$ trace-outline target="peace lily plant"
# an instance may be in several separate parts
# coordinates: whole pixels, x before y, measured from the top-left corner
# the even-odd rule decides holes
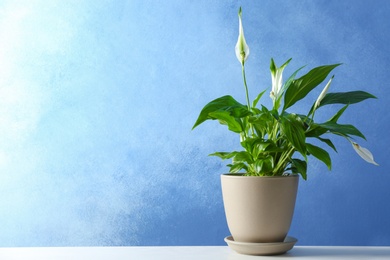
[[[291,60],[287,60],[282,66],[278,67],[272,58],[270,64],[272,87],[270,94],[273,104],[271,109],[258,104],[266,90],[260,92],[254,100],[250,103],[245,71],[245,63],[249,55],[250,51],[245,39],[242,21],[242,12],[240,7],[238,14],[239,20],[239,35],[235,50],[236,55],[241,65],[247,104],[242,104],[229,95],[218,98],[210,102],[202,109],[193,129],[207,120],[217,120],[223,125],[227,126],[229,130],[239,134],[242,151],[218,152],[210,154],[225,159],[232,159],[231,163],[227,165],[230,169],[230,173],[237,173],[242,172],[250,176],[279,176],[287,174],[300,174],[306,181],[308,156],[313,156],[323,162],[331,170],[331,159],[329,153],[324,149],[314,144],[313,140],[317,140],[321,143],[337,152],[335,145],[327,136],[331,134],[343,137],[351,143],[354,150],[367,162],[377,165],[370,151],[353,141],[353,137],[366,138],[354,125],[337,123],[339,119],[349,106],[367,99],[376,97],[364,91],[356,91],[332,93],[327,93],[335,76],[330,77],[322,91],[307,114],[299,114],[288,111],[292,106],[307,96],[309,92],[318,87],[339,64],[326,65],[313,68],[306,74],[298,78],[295,77],[303,67],[297,70],[283,82],[283,71]],[[325,122],[316,122],[314,118],[318,109],[330,104],[343,104],[344,106]]]

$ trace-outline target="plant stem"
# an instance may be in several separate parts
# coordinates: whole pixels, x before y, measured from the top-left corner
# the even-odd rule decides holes
[[[248,86],[247,86],[245,70],[244,62],[242,62],[242,73],[244,84],[246,96],[247,105],[249,113],[251,111],[251,107],[249,97]],[[254,137],[255,133],[255,130],[252,124],[248,122],[248,123],[250,127],[251,132],[252,130],[252,134]],[[249,133],[248,134],[249,136]]]
[[[245,67],[243,62],[242,65],[242,72],[244,84],[245,89],[246,93],[246,99],[249,112],[251,108],[249,98],[248,88],[247,86],[245,72]]]
[[[290,158],[295,149],[293,148],[295,147],[291,147],[287,152],[284,152],[279,160],[279,161],[276,167],[275,168],[274,175],[278,173],[281,167],[285,165],[287,159],[288,160]]]

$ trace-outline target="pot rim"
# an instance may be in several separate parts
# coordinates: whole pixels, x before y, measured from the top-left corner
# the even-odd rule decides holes
[[[298,177],[299,179],[299,175],[297,174],[292,174],[280,176],[245,176],[244,173],[225,173],[220,175],[225,177],[232,178],[279,178],[294,177]]]

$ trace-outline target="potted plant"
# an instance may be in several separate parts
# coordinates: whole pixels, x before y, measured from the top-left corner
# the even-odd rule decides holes
[[[350,143],[355,151],[367,162],[377,165],[370,151],[353,141],[355,137],[366,138],[354,125],[339,124],[338,120],[349,106],[376,96],[363,91],[327,93],[335,76],[330,77],[320,94],[306,114],[293,113],[289,110],[327,79],[331,71],[341,64],[324,65],[314,68],[302,76],[296,77],[303,67],[297,70],[283,82],[282,72],[292,59],[287,60],[282,66],[278,67],[272,58],[270,65],[272,84],[270,95],[273,104],[270,109],[258,103],[266,90],[260,92],[254,100],[250,103],[245,71],[245,63],[249,55],[249,48],[245,40],[242,22],[242,12],[240,7],[238,14],[239,20],[239,37],[234,51],[241,65],[244,89],[246,96],[246,105],[242,104],[229,95],[218,98],[205,105],[195,123],[193,129],[207,120],[217,120],[231,131],[238,134],[242,151],[216,152],[210,155],[232,160],[228,165],[230,174],[221,174],[222,191],[226,216],[232,237],[225,239],[230,246],[248,246],[240,253],[259,254],[268,254],[283,253],[287,248],[274,248],[288,243],[291,249],[296,240],[286,238],[290,226],[295,204],[299,175],[306,181],[308,157],[312,156],[323,162],[330,170],[332,165],[329,153],[316,144],[321,144],[336,151],[334,143],[327,136],[332,134],[343,137]],[[330,104],[340,104],[343,106],[326,122],[315,122],[316,111]]]

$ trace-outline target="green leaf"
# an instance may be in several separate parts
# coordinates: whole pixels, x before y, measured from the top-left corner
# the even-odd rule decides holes
[[[320,126],[319,124],[313,123],[312,123],[306,133],[305,132],[306,137],[317,137],[317,138],[322,135],[329,131],[325,128]]]
[[[306,66],[302,66],[302,67],[295,71],[286,81],[283,87],[284,89],[284,91],[289,88],[289,87],[294,80],[296,75],[301,69],[305,67]]]
[[[277,145],[271,140],[267,140],[266,142],[270,144],[265,147],[264,148],[264,152],[271,153],[280,153],[284,151],[286,151],[281,147],[280,147]]]
[[[265,90],[260,93],[258,95],[254,100],[252,103],[252,107],[255,108],[256,107],[258,102],[265,92],[267,90]]]
[[[269,155],[261,159],[256,160],[254,164],[256,173],[261,174],[271,173],[274,168],[274,158],[271,156]]]
[[[305,133],[307,138],[308,137],[315,137],[317,138],[326,133],[329,132],[340,135],[346,137],[350,137],[350,135],[352,135],[360,137],[364,139],[366,139],[364,135],[355,127],[353,125],[345,124],[339,124],[333,121],[327,121],[327,122],[319,124],[314,124],[314,123],[311,125],[309,130]]]
[[[249,118],[249,122],[255,124],[259,124],[266,125],[271,121],[273,120],[272,114],[270,113],[262,113],[262,112],[258,114]]]
[[[292,159],[291,161],[292,167],[291,169],[293,173],[299,173],[305,181],[306,179],[307,181],[307,162],[303,160],[297,159]]]
[[[211,117],[210,114],[211,113],[218,111],[225,111],[229,113],[229,115],[230,115],[236,118],[240,118],[249,115],[250,113],[248,110],[247,106],[243,105],[237,101],[232,97],[228,95],[216,99],[208,103],[201,111],[192,129],[193,129],[205,121],[211,119],[213,120],[218,118]]]
[[[287,139],[297,151],[301,153],[304,157],[306,154],[305,139],[305,135],[304,126],[302,120],[297,116],[293,114],[289,114],[285,113],[281,118],[281,129],[283,133]]]
[[[228,164],[227,166],[231,168],[230,169],[229,172],[232,173],[236,173],[243,169],[246,171],[248,171],[248,168],[246,164],[241,162],[239,163]]]
[[[376,98],[375,96],[369,93],[362,91],[350,91],[352,92],[348,92],[330,93],[326,94],[322,101],[320,103],[319,107],[326,105],[333,104],[351,104],[358,103],[369,98]]]
[[[337,152],[337,150],[332,141],[329,139],[318,137],[316,137],[316,138],[325,143],[330,147],[336,152]]]
[[[329,121],[336,123],[340,117],[344,112],[349,105],[347,103],[347,105],[340,109]]]
[[[306,142],[307,151],[312,155],[323,162],[327,165],[328,169],[331,170],[331,160],[329,155],[328,152],[321,148],[317,146],[307,143]]]
[[[209,118],[212,119],[217,119],[221,124],[226,125],[227,125],[229,130],[234,131],[232,132],[240,133],[243,131],[243,127],[240,120],[230,115],[231,114],[227,111],[215,111],[209,113]]]
[[[258,134],[263,137],[268,131],[271,126],[274,122],[274,117],[271,111],[269,111],[266,107],[262,106],[262,109],[258,111],[255,115],[251,116],[248,121],[254,126]]]
[[[236,151],[232,152],[216,152],[208,155],[211,156],[216,156],[224,160],[227,159],[229,159],[235,156],[238,153]]]
[[[285,110],[293,105],[298,101],[302,99],[312,90],[322,82],[323,82],[330,72],[336,67],[341,64],[334,64],[332,65],[328,65],[317,67],[313,69],[303,76],[293,81],[289,87],[286,91],[284,97],[284,106],[283,110]]]
[[[277,120],[279,120],[279,115],[278,110],[274,109],[270,110],[272,111],[269,111],[273,117]]]
[[[297,114],[295,115],[299,116],[305,127],[306,130],[309,126],[310,125],[314,123],[313,119],[308,117],[307,115]]]
[[[364,139],[366,139],[364,135],[355,127],[353,125],[343,124],[338,124],[334,122],[329,122],[329,121],[318,125],[321,127],[335,134],[338,134],[347,137],[349,137],[349,135],[352,135],[360,137]]]
[[[249,152],[245,151],[239,151],[241,152],[237,152],[235,156],[233,158],[233,163],[241,162],[252,163],[253,163],[253,159]]]
[[[242,147],[246,149],[245,150],[250,152],[251,151],[256,147],[258,148],[262,148],[264,150],[270,143],[265,142],[262,138],[256,137],[252,137],[254,138],[247,138],[243,141],[241,143]]]

